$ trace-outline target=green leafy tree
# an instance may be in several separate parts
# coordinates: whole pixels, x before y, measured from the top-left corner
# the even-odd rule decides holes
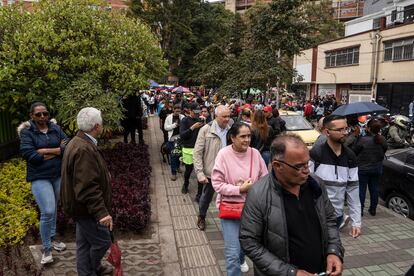
[[[105,11],[105,2],[78,0],[44,0],[34,6],[34,11],[28,14],[18,7],[4,7],[0,9],[0,18],[9,18],[17,23],[11,33],[6,33],[1,36],[0,55],[0,88],[2,95],[0,99],[0,108],[13,110],[17,116],[34,100],[44,101],[55,115],[62,119],[65,127],[69,127],[70,123],[63,114],[71,114],[92,103],[99,109],[113,111],[117,119],[121,118],[121,107],[117,104],[113,104],[119,96],[137,91],[146,87],[149,79],[165,74],[166,63],[163,59],[159,43],[148,27],[138,19],[128,18],[125,14]],[[78,102],[80,93],[87,93],[80,88],[88,89],[85,82],[94,88],[94,94],[88,94],[90,101]],[[106,122],[109,128],[117,127],[114,118]],[[0,19],[0,31],[9,24],[5,19]],[[68,93],[62,98],[62,92]]]
[[[162,0],[132,0],[131,9],[134,15],[144,20],[159,37],[164,54],[169,63],[169,70],[170,80],[178,79],[182,82],[187,79],[191,78],[190,71],[194,65],[194,57],[203,49],[214,43],[218,43],[227,37],[227,33],[230,29],[233,18],[232,14],[219,5],[215,5],[199,0],[180,0],[176,1]]]

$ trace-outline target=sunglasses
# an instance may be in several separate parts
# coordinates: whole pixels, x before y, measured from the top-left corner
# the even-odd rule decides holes
[[[49,116],[49,112],[40,112],[32,114],[36,117],[40,117],[39,118],[43,115],[43,117],[48,117]]]
[[[296,165],[292,165],[282,160],[275,159],[275,161],[276,161],[288,166],[289,167],[297,171],[303,171],[309,168],[309,163],[298,164]]]

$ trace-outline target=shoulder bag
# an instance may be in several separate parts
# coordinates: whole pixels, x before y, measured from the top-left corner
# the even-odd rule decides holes
[[[219,211],[219,218],[224,219],[240,220],[242,212],[244,206],[244,202],[233,202],[221,200],[220,202]],[[253,149],[251,148],[250,169],[249,178],[251,178],[252,174],[252,167]]]

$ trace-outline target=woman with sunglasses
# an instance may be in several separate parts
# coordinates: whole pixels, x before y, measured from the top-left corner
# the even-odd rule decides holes
[[[33,195],[40,210],[40,235],[42,240],[43,250],[41,264],[45,264],[53,262],[53,258],[51,252],[52,248],[58,251],[62,251],[66,249],[66,244],[54,240],[56,229],[57,203],[59,198],[61,177],[60,178],[61,166],[61,162],[64,149],[68,141],[68,138],[59,126],[49,120],[49,113],[45,104],[40,102],[34,102],[30,108],[30,120],[21,124],[18,128],[18,132],[20,137],[20,152],[27,163],[27,181],[31,183]]]

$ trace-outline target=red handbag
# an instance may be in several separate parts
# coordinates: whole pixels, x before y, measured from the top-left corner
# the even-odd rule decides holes
[[[244,202],[237,202],[225,201],[221,200],[220,202],[219,211],[219,218],[224,219],[240,220],[244,205]],[[250,171],[249,178],[251,178],[252,172],[252,159],[253,151],[251,148],[251,154]]]

